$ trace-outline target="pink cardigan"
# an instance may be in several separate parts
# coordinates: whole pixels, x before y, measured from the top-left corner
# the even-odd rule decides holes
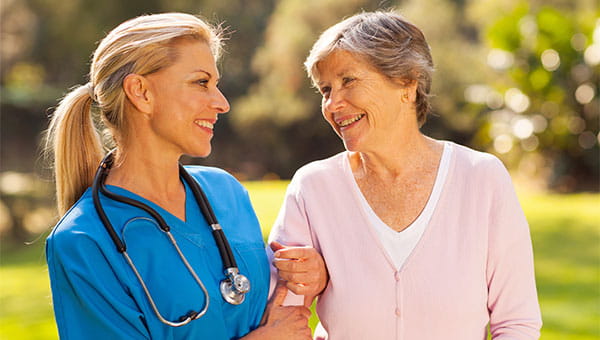
[[[435,211],[421,239],[400,270],[395,269],[358,202],[357,194],[351,188],[353,178],[346,152],[307,165],[298,170],[288,188],[285,201],[269,238],[285,244],[314,246],[324,257],[330,276],[329,284],[318,300],[317,312],[330,340],[400,339],[413,340],[441,339],[472,340],[486,339],[488,323],[493,339],[539,339],[541,321],[534,276],[532,246],[527,222],[517,199],[508,172],[496,157],[451,143],[449,147],[454,147],[447,177]],[[325,333],[315,337],[327,337]]]

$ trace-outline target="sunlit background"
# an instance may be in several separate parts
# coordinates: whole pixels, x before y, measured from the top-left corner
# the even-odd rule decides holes
[[[233,109],[216,124],[212,155],[206,159],[184,159],[186,163],[213,165],[227,169],[242,181],[288,180],[300,165],[340,152],[344,147],[320,116],[320,98],[307,79],[301,64],[320,31],[357,11],[393,7],[423,30],[430,44],[435,64],[433,113],[422,131],[436,138],[450,140],[499,155],[511,172],[532,227],[538,272],[541,277],[540,299],[556,292],[551,277],[547,283],[542,269],[554,267],[559,258],[543,257],[556,251],[567,231],[577,233],[565,254],[579,254],[564,266],[587,264],[586,270],[565,274],[588,280],[583,291],[574,283],[564,283],[562,292],[580,289],[588,295],[579,298],[588,309],[574,316],[576,326],[552,328],[560,313],[572,313],[580,302],[555,310],[549,297],[542,306],[546,316],[550,314],[547,339],[600,339],[600,301],[600,229],[599,162],[600,13],[597,0],[417,0],[395,1],[339,0],[127,0],[1,0],[0,5],[0,260],[0,339],[40,339],[56,332],[51,323],[47,282],[43,281],[41,307],[26,299],[27,291],[19,291],[16,276],[30,281],[40,277],[47,281],[43,257],[43,239],[56,220],[50,166],[40,151],[41,136],[60,97],[73,85],[86,83],[91,54],[104,35],[123,20],[142,14],[177,10],[200,15],[214,23],[223,23],[229,33],[224,57],[220,64],[222,76],[221,87]],[[251,190],[265,232],[270,228],[271,216],[277,212],[285,182],[277,186]],[[43,308],[49,333],[31,333],[25,317],[12,310],[30,304],[32,309]],[[33,263],[38,276],[32,277],[23,268]],[[253,188],[262,182],[245,182]],[[278,193],[270,197],[265,188]],[[26,309],[22,314],[36,313]]]

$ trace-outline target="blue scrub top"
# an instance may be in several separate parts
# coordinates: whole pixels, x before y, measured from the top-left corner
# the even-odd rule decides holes
[[[64,216],[47,239],[46,250],[56,321],[61,339],[237,339],[259,326],[266,304],[269,285],[269,267],[259,223],[253,210],[247,192],[236,179],[221,169],[194,166],[186,168],[202,187],[231,246],[241,273],[247,276],[252,285],[242,305],[232,305],[224,301],[219,290],[219,284],[224,278],[222,261],[209,227],[200,210],[188,185],[186,183],[186,221],[181,220],[150,201],[119,187],[109,186],[109,190],[140,201],[155,209],[165,220],[183,253],[206,287],[210,296],[209,308],[204,316],[181,327],[171,327],[164,324],[157,318],[138,280],[122,254],[118,252],[95,211],[90,188],[85,192],[79,200]],[[139,209],[101,196],[102,206],[117,233],[127,246],[127,251],[144,280],[161,314],[168,320],[175,320],[192,310],[200,311],[206,303],[204,294],[185,266],[165,233],[160,230],[157,223],[146,213]]]

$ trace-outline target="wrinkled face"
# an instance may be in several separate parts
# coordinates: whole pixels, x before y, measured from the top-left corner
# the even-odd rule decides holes
[[[211,151],[211,141],[213,134],[213,127],[217,120],[219,114],[228,112],[230,108],[228,102],[218,88],[219,75],[214,58],[207,43],[196,41],[182,41],[175,44],[178,55],[176,62],[168,67],[146,76],[150,83],[154,99],[151,121],[151,129],[159,141],[160,148],[164,147],[164,152],[172,152],[198,157],[207,157]]]
[[[390,137],[398,133],[398,127],[401,122],[403,111],[401,97],[406,90],[405,87],[392,81],[376,70],[366,61],[359,56],[343,50],[335,50],[316,65],[318,76],[315,80],[322,96],[322,112],[324,117],[334,130],[342,139],[347,150],[361,152],[376,151],[382,143],[389,143]]]

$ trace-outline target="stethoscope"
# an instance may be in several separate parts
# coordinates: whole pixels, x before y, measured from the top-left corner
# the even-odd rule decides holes
[[[106,188],[105,181],[113,162],[113,152],[109,152],[101,162],[94,179],[92,190],[94,206],[102,222],[118,250],[124,257],[133,271],[141,285],[154,312],[160,321],[170,326],[177,327],[185,325],[192,321],[200,318],[207,312],[210,301],[209,295],[205,286],[183,254],[164,219],[154,209],[139,201],[113,193]],[[99,192],[111,199],[137,207],[148,213],[158,224],[161,230],[167,235],[182,261],[202,290],[206,299],[203,309],[199,312],[191,311],[181,317],[176,321],[170,321],[164,318],[158,309],[144,281],[127,252],[125,243],[120,239],[109,220],[100,202]],[[219,224],[207,198],[198,184],[180,164],[179,169],[180,175],[189,186],[205,218],[212,229],[212,233],[222,259],[226,278],[220,282],[220,290],[224,300],[233,305],[239,305],[244,301],[245,295],[250,289],[250,281],[244,275],[240,274],[232,251],[223,231]]]

